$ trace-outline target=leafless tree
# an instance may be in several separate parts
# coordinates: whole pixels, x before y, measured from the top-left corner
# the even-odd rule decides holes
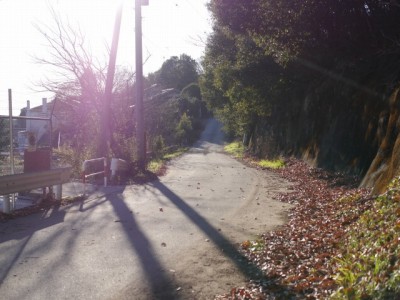
[[[53,92],[57,95],[61,96],[66,96],[71,100],[78,104],[89,105],[100,112],[102,98],[105,82],[106,63],[102,63],[92,55],[86,41],[86,37],[79,26],[73,27],[68,20],[64,20],[52,7],[48,7],[51,13],[53,25],[41,24],[34,24],[35,27],[45,40],[49,49],[45,56],[34,56],[34,60],[40,64],[53,67],[51,76],[47,76],[36,84],[42,89]]]
[[[111,126],[108,115],[110,109],[111,91],[113,84],[113,79],[115,68],[111,68],[112,74],[106,74],[110,72],[110,67],[106,62],[105,56],[101,63],[100,60],[93,56],[86,40],[86,36],[79,26],[72,26],[68,19],[61,16],[53,7],[48,6],[52,17],[52,24],[38,24],[34,25],[38,31],[43,36],[49,50],[44,57],[34,56],[34,60],[40,64],[52,67],[51,75],[41,80],[38,84],[43,90],[54,92],[57,100],[68,104],[72,109],[71,119],[74,119],[75,124],[84,130],[90,127],[92,132],[81,134],[89,136],[98,135],[97,155],[107,155],[108,150],[107,143],[109,143]],[[93,118],[100,126],[95,127],[88,125],[88,116],[92,118],[90,121],[93,123]],[[111,49],[105,45],[110,54]],[[86,123],[87,126],[82,126]]]
[[[110,105],[114,94],[128,91],[127,84],[132,84],[132,80],[135,74],[125,69],[120,70],[121,74],[115,71],[115,65],[122,10],[121,5],[116,15],[114,33],[111,48],[105,45],[106,55],[101,61],[92,55],[84,33],[79,26],[72,26],[67,18],[61,16],[53,7],[49,6],[52,19],[52,25],[38,24],[34,25],[38,31],[43,37],[49,49],[45,57],[34,56],[34,60],[40,64],[52,67],[52,73],[37,84],[43,90],[55,92],[57,100],[64,102],[71,107],[74,114],[72,117],[78,121],[74,122],[80,126],[85,122],[88,114],[94,114],[99,126],[95,129],[99,138],[99,143],[96,148],[98,155],[107,156],[109,147],[113,150],[118,148],[112,134],[115,123],[121,123],[120,109],[117,105]],[[122,111],[129,114],[129,110],[125,107]],[[114,113],[113,109],[119,111]]]

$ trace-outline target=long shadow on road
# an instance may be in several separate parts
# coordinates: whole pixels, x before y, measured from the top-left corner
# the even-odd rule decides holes
[[[249,279],[255,279],[260,277],[260,270],[249,262],[245,256],[239,252],[233,244],[215,228],[209,223],[198,213],[183,200],[161,182],[157,181],[151,184],[157,189],[188,217],[188,219],[192,222],[208,236],[208,237],[219,249],[223,250],[223,253],[230,258]]]
[[[116,214],[119,218],[125,232],[129,238],[132,247],[138,256],[140,260],[141,265],[151,289],[150,294],[152,295],[152,299],[179,299],[179,296],[176,292],[177,284],[165,273],[164,269],[165,269],[157,257],[149,240],[144,233],[140,230],[139,226],[129,208],[122,197],[110,199],[110,201]]]
[[[262,271],[241,253],[238,250],[233,244],[196,211],[177,195],[162,183],[157,181],[151,183],[152,186],[157,189],[175,205],[179,209],[186,215],[188,219],[192,222],[209,237],[209,239],[222,251],[221,253],[230,259],[247,279],[256,281],[261,280],[268,283],[276,288],[278,287],[282,292],[284,291],[286,295],[291,295],[288,289],[275,283],[274,282],[273,278],[267,278],[263,275]]]
[[[2,243],[11,240],[23,240],[20,245],[16,249],[13,258],[8,261],[7,264],[0,266],[0,287],[12,268],[20,258],[26,247],[28,245],[34,234],[36,232],[45,228],[53,226],[64,221],[65,213],[64,211],[60,211],[58,206],[51,210],[50,214],[48,216],[49,210],[44,210],[41,214],[37,214],[30,217],[31,219],[31,223],[20,225],[14,223],[14,227],[10,228],[11,225],[1,224],[6,228],[7,226],[10,227],[4,230],[0,226],[0,243]],[[34,226],[31,224],[38,224],[38,226]]]

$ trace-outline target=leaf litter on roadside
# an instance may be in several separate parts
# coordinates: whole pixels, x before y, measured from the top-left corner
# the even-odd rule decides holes
[[[331,294],[336,287],[333,277],[337,271],[332,259],[338,256],[338,244],[346,232],[346,227],[356,221],[362,213],[371,206],[372,201],[368,200],[369,191],[356,188],[358,178],[348,177],[340,173],[333,173],[310,167],[305,163],[295,159],[288,159],[285,168],[274,170],[284,178],[294,183],[294,187],[290,189],[290,193],[278,195],[277,200],[295,205],[288,213],[288,223],[276,230],[262,234],[261,239],[257,241],[244,241],[241,245],[241,250],[246,257],[264,273],[264,279],[249,282],[246,287],[233,288],[229,294],[219,295],[214,299],[322,299]],[[361,201],[356,205],[337,200],[345,196],[358,195],[366,201]]]

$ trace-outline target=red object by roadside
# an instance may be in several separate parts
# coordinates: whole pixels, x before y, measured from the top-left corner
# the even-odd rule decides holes
[[[49,170],[50,168],[50,150],[48,149],[40,149],[33,151],[25,150],[24,153],[24,173],[27,172],[31,172]]]

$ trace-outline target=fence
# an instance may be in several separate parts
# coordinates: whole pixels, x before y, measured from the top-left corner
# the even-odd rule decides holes
[[[47,110],[47,100],[43,98],[43,105],[29,110],[29,103],[27,103],[27,109],[21,111],[28,116],[12,116],[11,113],[11,92],[9,89],[9,96],[10,116],[0,115],[0,210],[3,208],[7,212],[35,204],[43,198],[43,190],[40,185],[49,186],[53,185],[50,174],[61,167],[56,158],[52,155],[53,139],[52,135],[53,127],[52,119],[54,107],[54,103],[50,105],[52,108],[51,112]],[[103,174],[105,188],[107,184],[108,169],[105,158],[95,160],[102,163],[101,170],[94,172],[85,166],[94,162],[85,162],[83,167],[84,171],[84,181],[62,178],[63,185],[62,189],[65,196],[75,198],[83,195],[92,196],[100,195],[98,187],[94,184],[88,184],[85,179]],[[115,165],[114,173],[123,169],[123,160],[118,160]],[[18,191],[9,192],[9,184],[18,186]],[[41,172],[36,177],[24,172]],[[35,184],[24,187],[24,184],[35,182]],[[58,179],[57,187],[60,184]],[[56,188],[56,192],[61,191]]]
[[[107,169],[107,159],[105,158],[97,158],[95,159],[85,160],[82,167],[82,172],[83,192],[83,196],[85,196],[86,192],[86,180],[91,177],[94,177],[99,175],[103,175],[104,183],[104,187],[107,187],[107,178],[108,174]],[[99,164],[100,162],[100,166],[99,168]]]
[[[0,115],[0,176],[4,179],[8,176],[22,174],[25,168],[31,168],[36,162],[32,165],[26,165],[25,160],[25,154],[27,149],[48,149],[49,153],[48,164],[48,168],[56,166],[56,162],[51,162],[52,134],[52,124],[51,119],[46,113],[33,111],[32,113],[27,113],[31,116],[6,116]],[[5,188],[0,186],[0,202],[2,202],[6,211],[32,205],[37,201],[36,195],[26,195],[23,193],[19,193],[18,196],[11,194],[11,202],[8,195],[4,195]],[[25,109],[25,114],[28,112]],[[45,98],[43,102],[45,104]]]
[[[23,165],[24,151],[31,147],[39,148],[45,148],[49,149],[52,145],[51,141],[52,137],[51,131],[52,127],[51,120],[48,118],[34,117],[12,116],[10,121],[10,116],[0,116],[0,176],[12,174],[23,173]]]

